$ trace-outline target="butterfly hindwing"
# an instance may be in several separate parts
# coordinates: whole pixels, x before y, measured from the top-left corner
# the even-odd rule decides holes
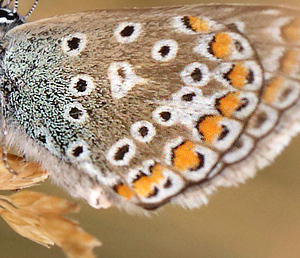
[[[199,206],[216,186],[236,183],[250,176],[279,153],[275,151],[262,155],[269,148],[281,148],[284,143],[272,141],[278,136],[290,138],[293,132],[287,132],[287,127],[294,126],[297,121],[295,111],[299,98],[299,55],[300,35],[299,12],[284,8],[234,5],[198,5],[183,7],[104,11],[89,12],[51,18],[20,26],[8,32],[5,39],[8,43],[3,61],[7,78],[12,84],[13,91],[8,94],[12,122],[19,124],[36,143],[46,149],[65,164],[70,164],[68,172],[51,171],[53,180],[66,187],[72,194],[86,199],[95,206],[100,194],[91,195],[91,188],[105,188],[101,195],[118,204],[132,203],[147,209],[154,209],[170,201],[189,207]],[[74,178],[80,178],[83,183],[74,182]],[[242,165],[244,172],[240,171]]]

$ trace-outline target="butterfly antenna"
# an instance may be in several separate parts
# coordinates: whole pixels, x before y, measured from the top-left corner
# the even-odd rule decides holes
[[[14,3],[13,13],[17,13],[18,9],[18,0],[15,0]]]
[[[1,94],[0,92],[0,112],[2,123],[1,129],[2,133],[1,141],[2,153],[2,159],[5,166],[8,171],[16,176],[18,173],[14,170],[12,169],[8,163],[7,155],[8,153],[6,149],[5,143],[6,141],[6,137],[8,133],[7,128],[5,117],[5,99],[2,92]]]
[[[34,4],[33,5],[29,11],[23,18],[25,20],[29,17],[36,7],[38,3],[39,0],[35,0]],[[15,0],[17,1],[19,0]]]

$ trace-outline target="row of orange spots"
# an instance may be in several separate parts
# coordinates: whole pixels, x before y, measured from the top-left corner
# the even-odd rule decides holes
[[[221,114],[226,117],[231,117],[231,116],[235,110],[236,111],[239,106],[240,108],[241,102],[239,98],[240,94],[241,93],[235,92],[230,92],[223,97],[217,100],[216,105],[216,107]]]
[[[218,123],[222,120],[222,116],[212,115],[206,115],[202,117],[201,117],[196,127],[197,128],[199,133],[203,136],[203,140],[207,143],[212,144],[217,137],[221,134],[222,130],[222,126]]]
[[[231,85],[238,88],[243,88],[247,83],[247,77],[249,73],[249,69],[246,67],[241,63],[238,63],[234,65],[234,66],[228,74],[227,77],[230,81]]]
[[[195,32],[208,32],[210,29],[210,27],[206,21],[198,17],[190,16],[186,16],[188,17],[184,17],[185,19],[186,24],[188,28],[189,28]]]
[[[177,169],[184,172],[190,170],[195,170],[200,166],[203,161],[197,154],[195,151],[195,145],[193,142],[189,141],[185,141],[180,145],[173,149],[173,153],[172,162],[173,166]]]
[[[211,44],[211,50],[213,55],[217,58],[221,59],[225,59],[229,58],[232,53],[232,40],[229,34],[227,33],[219,33],[215,34],[214,38]]]
[[[280,77],[276,77],[278,78],[273,79],[271,83],[270,84],[266,86],[265,91],[264,89],[263,99],[265,103],[269,104],[273,103],[276,99],[278,95],[278,93],[284,86],[284,79]]]
[[[282,33],[285,39],[289,42],[296,42],[300,41],[300,18],[298,18],[294,20],[288,25],[283,29]]]

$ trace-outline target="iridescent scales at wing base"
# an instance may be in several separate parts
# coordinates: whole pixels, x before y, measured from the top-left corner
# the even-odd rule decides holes
[[[154,209],[169,202],[192,208],[207,202],[207,197],[219,186],[235,185],[254,175],[257,169],[263,168],[275,157],[299,130],[300,50],[300,12],[282,7],[234,5],[195,5],[178,7],[125,10],[93,11],[56,17],[18,26],[7,33],[2,44],[4,51],[2,64],[5,81],[2,88],[7,100],[6,119],[8,129],[7,144],[16,146],[29,157],[40,162],[49,172],[53,180],[74,196],[85,199],[94,207],[102,207],[111,203],[130,209],[135,206],[147,209]]]

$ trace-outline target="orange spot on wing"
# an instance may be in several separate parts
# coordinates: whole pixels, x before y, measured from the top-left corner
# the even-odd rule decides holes
[[[263,99],[265,103],[270,104],[275,100],[278,94],[278,92],[284,85],[284,79],[277,77],[279,78],[275,78],[270,84],[266,86],[265,91],[264,89]]]
[[[181,171],[185,171],[191,169],[195,169],[200,165],[202,161],[194,151],[195,147],[194,143],[190,141],[185,141],[185,142],[177,147],[173,150],[173,161],[172,159],[173,166]]]
[[[221,116],[211,115],[206,115],[208,116],[204,116],[198,123],[197,128],[200,134],[202,134],[205,142],[212,144],[216,137],[221,134],[222,128],[218,123],[222,118]]]
[[[247,82],[248,70],[249,69],[245,68],[242,64],[236,64],[233,69],[232,69],[228,75],[228,79],[230,80],[232,86],[239,88],[240,88],[244,87]]]
[[[282,69],[281,67],[282,72],[286,73],[287,74],[291,73],[292,71],[295,67],[297,63],[299,56],[299,52],[295,50],[290,50],[284,57],[282,63]]]
[[[227,117],[230,117],[233,113],[241,104],[241,102],[239,98],[239,93],[235,92],[231,92],[219,99],[217,103],[218,107],[217,107],[221,114]]]
[[[154,184],[155,184],[159,185],[161,180],[164,179],[163,172],[164,168],[163,166],[159,164],[155,164],[153,168],[152,169],[152,174],[149,176],[144,176],[139,179],[135,182],[134,183],[134,190],[138,196],[142,197],[146,197],[150,195],[152,191],[153,185]]]
[[[229,58],[232,52],[231,44],[232,42],[230,35],[226,33],[217,33],[214,37],[214,39],[211,45],[211,49],[213,53],[216,58],[225,59]]]
[[[188,18],[189,20],[189,24],[192,30],[196,32],[208,32],[210,28],[206,21],[202,19],[198,18],[200,17],[189,16]]]
[[[115,189],[116,193],[127,199],[131,199],[132,198],[134,194],[131,189],[130,189],[128,185],[120,184],[116,186],[115,185]]]
[[[285,37],[288,42],[296,42],[300,40],[300,18],[293,20],[289,25],[284,28],[282,32],[284,37]]]
[[[164,167],[160,164],[155,164],[155,165],[152,169],[152,173],[151,178],[153,182],[159,184],[160,180],[163,179],[164,179],[163,173]]]

